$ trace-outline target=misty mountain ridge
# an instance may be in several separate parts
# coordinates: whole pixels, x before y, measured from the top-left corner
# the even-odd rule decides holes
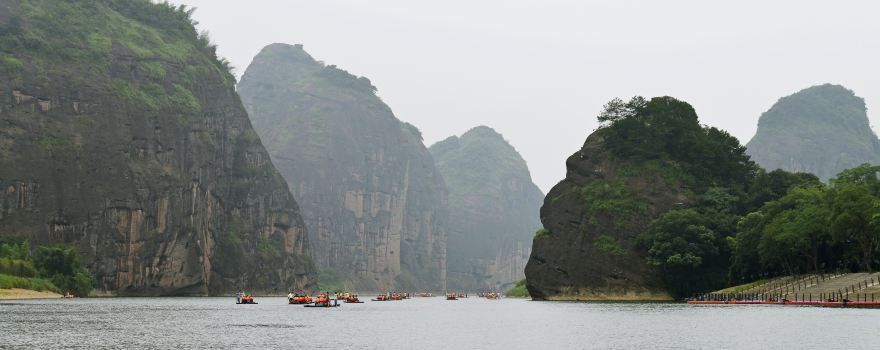
[[[880,142],[870,126],[864,99],[855,95],[853,91],[839,85],[826,84],[811,87],[782,98],[760,117],[757,133],[747,145],[748,153],[754,161],[769,170],[778,169],[814,173],[824,182],[835,176],[841,171],[865,163],[880,164]]]
[[[446,188],[422,139],[418,129],[397,119],[389,107],[378,98],[375,86],[367,79],[315,60],[299,45],[273,44],[266,47],[256,56],[239,83],[239,90],[255,128],[301,206],[313,248],[315,261],[322,271],[318,281],[325,288],[368,290],[444,290],[446,274]]]
[[[496,131],[486,126],[478,126],[459,136],[452,136],[431,146],[430,150],[449,190],[449,232],[447,241],[448,263],[448,286],[454,290],[505,290],[524,277],[523,270],[531,250],[531,238],[540,225],[538,214],[544,195],[532,181],[530,173],[525,161],[516,150]]]

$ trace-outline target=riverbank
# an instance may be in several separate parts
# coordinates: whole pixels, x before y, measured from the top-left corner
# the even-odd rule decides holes
[[[666,293],[658,291],[643,290],[639,291],[622,291],[618,292],[586,289],[578,290],[571,288],[564,288],[561,293],[544,297],[533,297],[534,300],[559,301],[576,301],[599,302],[668,302],[676,300],[673,297]]]
[[[16,288],[11,289],[0,289],[0,300],[16,300],[39,299],[51,299],[62,298],[62,295],[54,292],[48,291],[39,291],[24,289]]]

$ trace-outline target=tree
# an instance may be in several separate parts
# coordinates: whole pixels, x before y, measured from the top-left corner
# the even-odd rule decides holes
[[[630,101],[626,102],[619,98],[615,98],[603,106],[603,110],[597,118],[600,124],[612,124],[623,119],[635,116],[647,105],[647,100],[640,96],[635,96]]]
[[[812,271],[819,271],[820,248],[830,240],[830,211],[827,205],[827,195],[825,190],[821,188],[795,188],[787,195],[765,206],[768,215],[759,246],[761,261],[765,263],[775,260],[781,263],[789,274],[794,274],[800,271],[801,262],[805,259]]]
[[[661,268],[664,272],[664,278],[669,289],[679,296],[714,287],[717,282],[715,278],[711,278],[714,265],[720,253],[718,236],[709,228],[702,214],[692,209],[683,209],[668,212],[653,222],[645,233],[639,236],[639,245],[646,248],[648,254],[647,259],[648,264]]]
[[[878,173],[880,173],[880,166],[872,166],[866,163],[854,168],[845,170],[842,172],[835,178],[830,181],[834,187],[845,185],[862,185],[872,195],[876,196],[880,195],[880,178],[878,178]]]
[[[95,284],[94,278],[86,269],[81,266],[78,254],[73,249],[61,246],[54,246],[50,247],[40,246],[37,250],[34,260],[37,268],[41,277],[48,278],[58,287],[67,292],[71,292],[77,295],[87,295],[91,291]]]
[[[728,239],[732,252],[731,264],[729,277],[732,282],[744,282],[756,279],[766,271],[760,261],[760,255],[758,249],[763,234],[763,230],[766,220],[765,216],[762,212],[759,211],[748,214],[740,219],[737,226],[737,235]]]
[[[873,261],[877,252],[880,241],[880,199],[871,194],[873,185],[869,183],[855,184],[836,182],[833,194],[831,221],[832,233],[834,241],[839,244],[855,244],[860,255],[860,265],[867,272],[873,272]]]
[[[805,173],[792,173],[779,169],[768,172],[760,169],[751,184],[749,190],[745,205],[747,211],[754,211],[759,209],[768,202],[773,201],[786,195],[792,188],[799,187],[822,187],[824,186],[816,175]]]

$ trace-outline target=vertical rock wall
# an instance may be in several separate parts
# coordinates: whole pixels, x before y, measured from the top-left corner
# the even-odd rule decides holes
[[[539,211],[544,197],[539,188],[533,184],[526,163],[515,149],[499,134],[488,127],[482,126],[473,129],[459,137],[452,137],[431,146],[430,150],[449,189],[450,221],[450,231],[448,241],[448,286],[454,290],[507,290],[524,277],[523,271],[528,260],[535,231],[540,228]]]
[[[130,295],[198,295],[228,293],[236,289],[267,290],[311,287],[314,272],[304,226],[296,203],[259,140],[233,87],[234,79],[196,33],[185,12],[146,1],[117,1],[0,0],[0,8],[11,10],[0,18],[0,110],[0,237],[27,238],[35,244],[66,244],[78,248],[85,264],[97,278],[99,291]]]
[[[349,287],[364,290],[417,289],[440,290],[445,289],[446,261],[446,197],[445,186],[416,128],[397,119],[386,105],[377,97],[370,81],[316,61],[299,46],[273,44],[263,49],[244,74],[239,89],[256,129],[300,204],[312,239],[313,257],[320,268],[339,272],[347,276]]]

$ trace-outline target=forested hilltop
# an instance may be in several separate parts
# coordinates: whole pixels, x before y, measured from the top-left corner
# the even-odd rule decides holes
[[[645,99],[637,97],[628,102],[613,100],[598,117],[602,126],[588,138],[583,148],[567,160],[568,176],[547,195],[541,215],[544,228],[536,234],[532,254],[526,270],[528,290],[535,299],[589,300],[614,299],[664,299],[680,297],[774,275],[843,268],[869,270],[876,267],[877,221],[877,169],[866,166],[842,173],[830,188],[821,184],[815,175],[775,170],[767,173],[748,158],[744,147],[733,137],[719,129],[700,125],[696,112],[687,103],[668,97]]]
[[[206,35],[198,35],[189,9],[142,0],[0,0],[0,143],[0,238],[30,241],[34,246],[64,244],[82,254],[82,265],[94,275],[98,291],[130,295],[197,295],[231,293],[234,289],[267,290],[311,287],[314,272],[298,207],[252,128],[234,88],[234,78]]]
[[[470,130],[459,137],[452,136],[429,147],[438,169],[443,176],[449,192],[449,232],[447,240],[447,275],[449,290],[473,290],[496,291],[510,289],[518,281],[524,278],[523,271],[529,255],[534,231],[541,227],[538,214],[544,193],[533,183],[526,162],[514,148],[497,131],[485,126],[480,126]]]
[[[761,116],[756,134],[747,145],[747,153],[759,164],[769,170],[777,169],[813,173],[826,182],[840,172],[864,163],[880,163],[880,142],[869,125],[865,101],[843,86],[826,84],[808,88],[789,96],[782,98]]]

